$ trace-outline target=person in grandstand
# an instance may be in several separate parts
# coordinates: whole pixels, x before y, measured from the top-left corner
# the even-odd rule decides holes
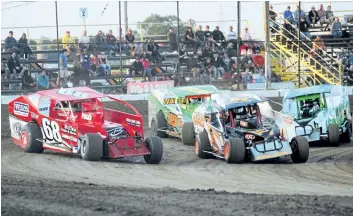
[[[324,9],[322,4],[320,4],[320,9],[318,10],[317,11],[319,18],[320,24],[323,25],[325,23],[327,23],[326,14],[326,13]]]
[[[302,39],[307,39],[304,36],[308,37],[310,40],[312,36],[311,35],[308,29],[309,29],[310,24],[306,21],[305,17],[301,17],[299,25],[299,30],[300,28],[301,35],[300,35]]]
[[[24,69],[23,71],[22,82],[22,89],[25,90],[30,90],[34,89],[35,85],[34,86],[34,81],[31,75],[31,74],[28,69]]]
[[[226,70],[227,66],[224,61],[223,53],[214,52],[212,60],[213,62],[213,73],[214,71],[213,78],[216,79],[222,79],[224,72],[225,74],[225,68]]]
[[[316,11],[314,6],[312,6],[311,9],[311,11],[309,11],[308,16],[311,24],[313,25],[317,24],[317,23],[320,19],[320,18],[317,11]]]
[[[111,74],[111,67],[108,61],[108,59],[104,52],[102,52],[102,53],[98,55],[98,63],[99,65],[98,70],[100,74],[101,75],[106,76],[106,75],[110,76]]]
[[[226,47],[227,41],[226,43],[225,37],[222,31],[220,31],[218,24],[215,29],[212,33],[213,40],[217,42],[221,42],[221,44],[223,47],[224,48]]]
[[[250,31],[249,33],[249,29],[250,28],[246,27],[245,26],[244,31],[241,38],[242,38],[243,41],[247,41],[248,42],[252,40],[252,37]]]
[[[172,27],[171,26],[167,35],[168,41],[170,43],[170,47],[171,51],[177,51],[177,36],[175,32],[174,33],[174,28]]]
[[[342,37],[342,26],[340,21],[338,17],[336,17],[334,22],[332,24],[330,30],[331,34],[333,38],[338,38]]]
[[[237,44],[237,36],[236,32],[233,31],[233,26],[229,26],[229,30],[226,36],[227,41],[228,45],[230,43]]]
[[[253,44],[252,48],[253,52],[253,54],[260,54],[261,52],[261,48],[257,41],[254,41]]]
[[[26,37],[26,35],[24,32],[18,42],[18,47],[20,50],[21,55],[20,53],[21,58],[23,55],[24,59],[29,59],[29,55],[33,53],[32,52],[29,46],[28,45],[28,41]]]
[[[135,60],[132,64],[129,70],[129,74],[134,78],[135,78],[135,76],[143,73],[143,66],[140,60],[140,56],[135,56]]]
[[[197,40],[196,40],[193,32],[191,27],[187,27],[184,35],[184,44],[188,44],[192,46],[194,48],[195,52],[196,52],[198,48],[198,44]]]
[[[323,51],[326,51],[326,46],[325,48],[324,42],[321,37],[321,36],[318,35],[314,41],[313,45],[313,49],[309,52],[314,56],[317,55],[322,56],[324,54]]]
[[[203,30],[202,31],[202,26],[200,25],[199,24],[195,33],[195,40],[196,38],[198,42],[200,47],[204,47],[203,46],[205,42],[205,34]]]
[[[46,71],[44,70],[42,70],[41,75],[37,76],[37,89],[40,90],[45,90],[50,88],[49,77],[46,75]]]
[[[70,32],[71,31],[66,31],[65,35],[63,36],[62,41],[63,49],[68,49],[66,50],[74,51],[75,49],[75,41],[73,37],[71,37]]]
[[[292,14],[291,9],[289,5],[286,10],[285,10],[283,14],[283,18],[291,23],[293,23],[293,12]]]
[[[111,47],[109,47],[110,54],[111,56],[115,56],[115,53],[118,53],[120,49],[118,45],[116,37],[114,36],[112,30],[109,30],[106,36],[106,40],[107,44]]]
[[[62,52],[59,57],[59,67],[60,69],[57,81],[57,85],[60,85],[61,81],[67,82],[67,78],[69,77],[68,68],[68,62],[69,50],[65,49],[63,49]]]
[[[10,79],[13,79],[17,77],[20,72],[21,72],[23,68],[21,66],[18,58],[16,53],[14,52],[9,59],[7,63],[8,69],[9,67],[10,75]]]
[[[270,5],[269,10],[270,26],[274,27],[273,28],[275,28],[270,30],[272,31],[270,32],[273,32],[274,34],[275,30],[273,30],[276,29],[280,28],[279,27],[275,22],[277,20],[275,20],[278,15],[277,14],[273,9],[273,7],[274,6]]]
[[[306,20],[306,15],[304,11],[302,10],[301,9],[299,5],[297,5],[297,8],[295,12],[294,11],[294,15],[293,24],[298,25],[299,25],[299,23],[301,19],[301,17],[305,17]],[[309,24],[308,20],[307,21]]]

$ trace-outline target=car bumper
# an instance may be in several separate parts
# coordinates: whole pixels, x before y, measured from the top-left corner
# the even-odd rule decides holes
[[[251,147],[250,148],[251,156],[251,160],[254,161],[258,161],[263,160],[280,157],[292,154],[292,150],[288,142],[284,141],[276,140],[271,140],[273,141],[269,141],[255,144]]]

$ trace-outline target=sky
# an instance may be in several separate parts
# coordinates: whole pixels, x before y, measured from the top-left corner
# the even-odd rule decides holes
[[[5,1],[1,1],[1,39],[4,40],[11,29],[14,33],[14,37],[18,40],[22,33],[26,33],[30,39],[39,39],[43,36],[51,38],[56,38],[56,30],[55,1],[46,1],[37,2],[27,2]],[[88,35],[96,35],[99,29],[105,32],[112,28],[114,34],[118,32],[119,18],[119,6],[117,1],[58,1],[58,18],[59,28],[59,37],[63,36],[66,30],[70,30],[72,36],[80,37],[83,27],[83,20],[79,15],[80,8],[87,8],[88,12],[88,16],[84,23],[95,26],[87,26]],[[180,1],[179,5],[180,19],[184,21],[191,19],[204,26],[208,24],[212,30],[217,24],[224,33],[231,24],[236,31],[237,25],[237,1],[222,2],[218,1],[209,2],[199,1]],[[127,11],[129,27],[137,31],[137,22],[142,21],[147,17],[153,13],[161,15],[177,15],[177,6],[176,2],[168,1],[160,2],[152,1],[144,2],[128,1]],[[254,38],[263,39],[263,11],[264,1],[243,1],[241,4],[241,26],[242,31],[247,25]],[[353,14],[353,1],[340,2],[331,1],[332,11],[351,9],[351,12],[344,12],[344,14]],[[270,1],[277,13],[282,13],[289,4],[293,10],[297,1]],[[325,9],[330,2],[317,1],[302,1],[302,7],[305,12],[310,10],[311,6],[315,6],[317,10],[321,2],[323,2]],[[122,24],[124,24],[124,2],[121,3],[122,17]],[[337,13],[334,15],[343,15],[343,13]],[[102,13],[107,3],[106,10]],[[68,25],[77,25],[75,26],[66,26]]]

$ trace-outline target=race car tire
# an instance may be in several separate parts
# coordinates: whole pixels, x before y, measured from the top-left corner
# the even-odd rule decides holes
[[[154,115],[156,116],[152,119],[151,126],[151,130],[154,136],[157,136],[161,138],[167,138],[168,136],[167,132],[161,131],[157,130],[161,128],[165,128],[169,125],[167,125],[167,121],[164,116],[162,112],[157,113],[159,114]]]
[[[182,139],[182,143],[185,145],[190,145],[188,146],[195,145],[195,135],[194,126],[193,122],[186,122],[183,124],[181,137]]]
[[[240,164],[244,162],[245,158],[245,145],[243,140],[239,138],[228,138],[230,139],[226,141],[224,145],[224,156],[227,163],[235,163]]]
[[[85,134],[81,142],[80,152],[83,160],[92,161],[97,161],[101,160],[103,153],[103,142],[101,136],[98,134],[89,133]]]
[[[40,127],[35,123],[30,123],[26,125],[21,132],[21,144],[25,145],[24,151],[28,153],[41,153],[44,151],[43,144],[42,142],[37,140],[38,139],[42,139],[42,135]]]
[[[308,140],[304,137],[300,136],[297,136],[293,138],[291,142],[291,145],[293,152],[291,156],[293,163],[304,163],[308,160],[309,156],[309,144]]]
[[[158,164],[161,162],[163,155],[163,145],[162,140],[160,137],[154,136],[150,136],[152,137],[147,137],[145,140],[145,144],[150,153],[149,155],[144,155],[144,159],[147,164]]]
[[[339,126],[336,124],[329,124],[328,127],[328,139],[330,144],[334,146],[339,146],[340,144],[340,137]]]
[[[207,159],[212,158],[213,155],[206,153],[203,151],[211,150],[211,147],[207,132],[205,131],[203,131],[196,136],[195,141],[195,152],[198,157],[203,159]]]
[[[346,126],[347,130],[347,131],[342,134],[341,137],[342,142],[346,143],[350,143],[351,142],[352,130],[352,125],[351,120],[347,120],[347,122],[345,126]]]

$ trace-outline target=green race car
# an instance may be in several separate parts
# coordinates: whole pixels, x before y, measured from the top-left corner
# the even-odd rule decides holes
[[[201,104],[207,101],[210,101],[213,94],[220,94],[220,91],[214,85],[200,85],[198,86],[175,87],[166,89],[158,89],[152,90],[148,100],[149,106],[149,117],[150,127],[153,134],[162,138],[165,138],[169,136],[181,138],[184,145],[195,145],[195,140],[194,127],[191,116],[194,110]]]

